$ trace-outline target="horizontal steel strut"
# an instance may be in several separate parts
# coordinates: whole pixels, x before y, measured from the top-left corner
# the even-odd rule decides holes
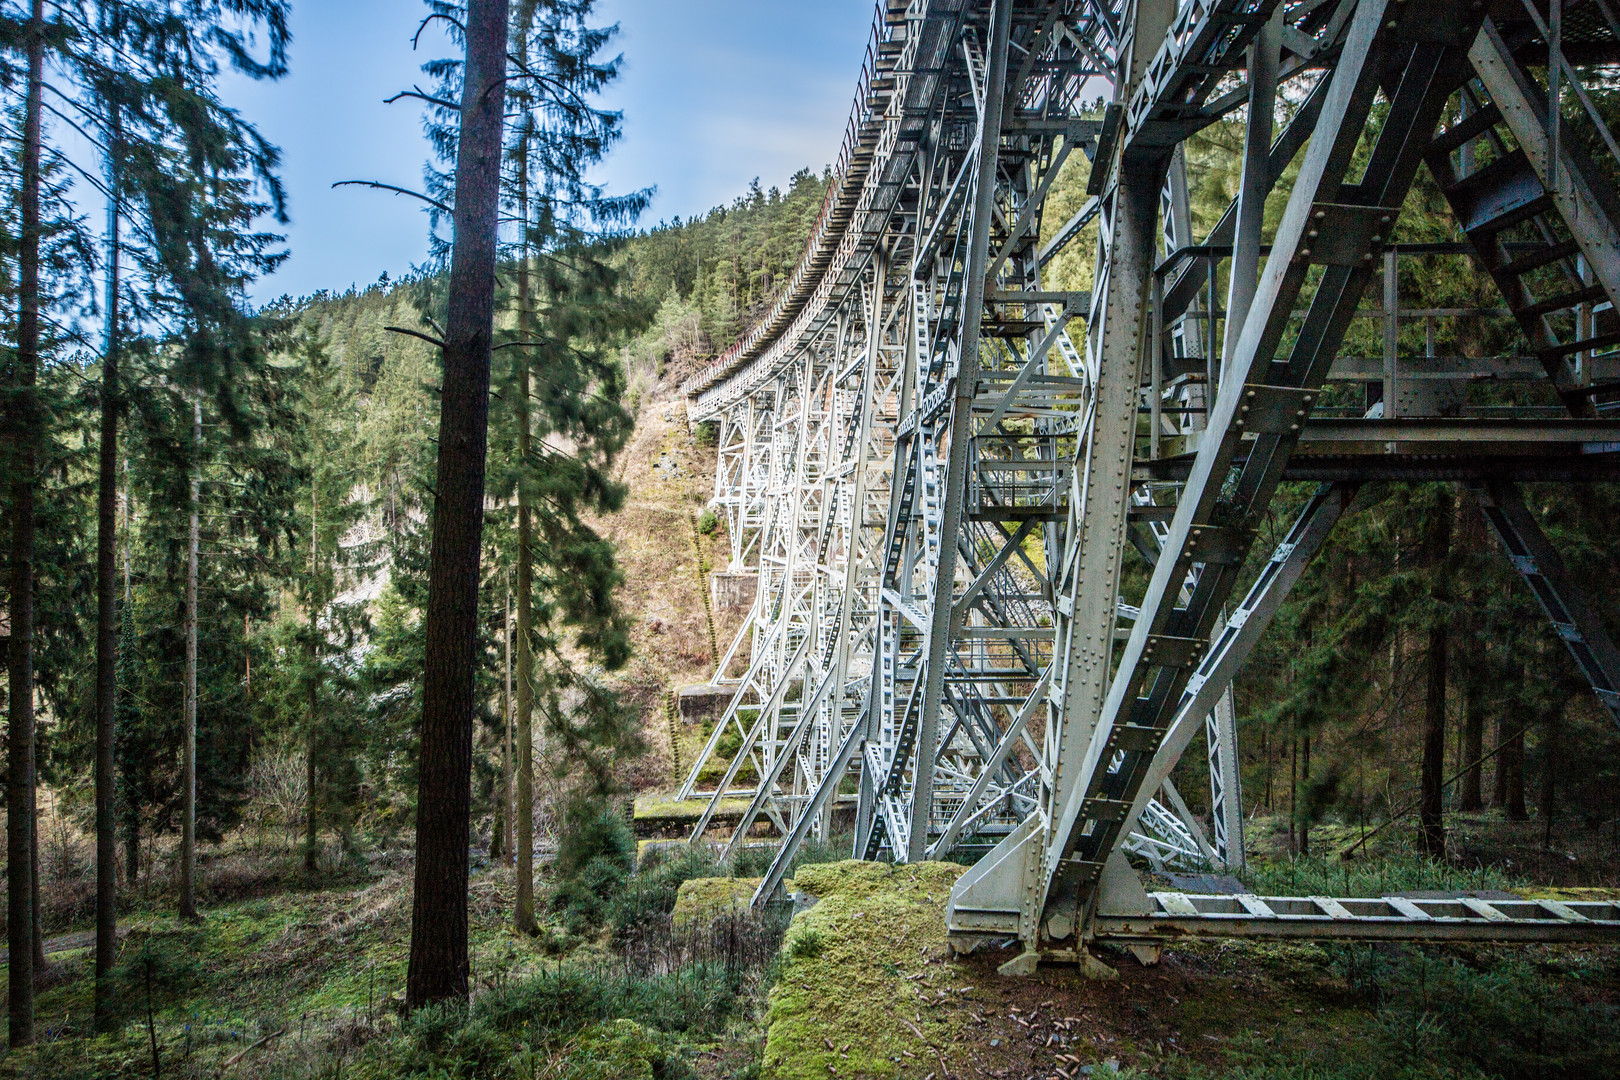
[[[856,857],[910,859],[982,854],[954,889],[946,920],[957,944],[1016,936],[1030,957],[1076,954],[1086,942],[1210,934],[1580,940],[1612,937],[1613,910],[1528,902],[1188,897],[1144,893],[1126,854],[1162,869],[1241,865],[1243,824],[1231,682],[1260,634],[1364,479],[1458,479],[1474,483],[1533,588],[1556,577],[1552,616],[1578,628],[1595,690],[1613,696],[1612,644],[1510,492],[1513,480],[1620,477],[1620,327],[1611,262],[1620,200],[1546,105],[1524,62],[1548,48],[1527,12],[1437,0],[1189,0],[883,0],[841,157],[802,261],[771,311],[686,387],[689,418],[718,428],[715,508],[728,523],[731,574],[757,577],[752,607],[713,676],[733,696],[679,792],[708,804],[691,839],[703,841],[723,798],[747,801],[728,856],[761,818],[784,837],[755,901],[776,895],[802,842],[853,827]],[[1532,346],[1524,360],[1401,355],[1402,322],[1495,315],[1401,302],[1396,267],[1416,255],[1482,261]],[[1218,120],[1271,115],[1284,88],[1300,103],[1286,127],[1248,121],[1240,195],[1207,237],[1192,234],[1184,140]],[[1469,243],[1401,247],[1390,242],[1418,167],[1436,175]],[[1550,380],[1564,413],[1480,413],[1466,399],[1470,382]],[[1274,508],[1283,479],[1326,480],[1268,561],[1251,558],[1257,526]],[[1202,732],[1210,755],[1212,829],[1188,810],[1169,773]],[[1353,318],[1381,320],[1385,354],[1368,359],[1338,355]],[[1296,175],[1274,235],[1262,236],[1265,201],[1286,169]],[[1089,199],[1047,222],[1047,202],[1089,168]],[[1081,238],[1095,246],[1089,290],[1062,289]],[[1620,41],[1601,29],[1580,42],[1584,62],[1620,60]],[[1153,569],[1145,594],[1121,593],[1125,561],[1140,557]]]

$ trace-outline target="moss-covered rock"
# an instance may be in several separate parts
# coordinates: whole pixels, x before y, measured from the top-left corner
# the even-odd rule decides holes
[[[796,916],[786,938],[782,972],[771,992],[762,1074],[774,1080],[826,1080],[828,1076],[884,1078],[945,1072],[940,1061],[951,1056],[961,1019],[933,1008],[940,990],[959,984],[962,974],[947,960],[943,907],[953,884],[965,868],[956,864],[924,863],[895,866],[869,862],[847,861],[802,867],[795,878],[797,890],[818,896],[818,904]]]
[[[761,882],[761,878],[693,878],[680,884],[672,915],[673,922],[678,928],[700,920],[710,919],[721,913],[746,909]]]
[[[701,816],[708,803],[707,799],[678,800],[669,795],[643,794],[637,796],[634,803],[633,822],[638,827],[695,823]],[[723,823],[738,821],[746,810],[749,802],[745,799],[722,799],[712,820]]]

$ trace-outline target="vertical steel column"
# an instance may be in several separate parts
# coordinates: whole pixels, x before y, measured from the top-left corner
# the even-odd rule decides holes
[[[951,436],[944,503],[941,515],[941,540],[934,584],[935,600],[930,627],[924,691],[916,745],[913,749],[914,777],[907,859],[920,860],[925,857],[933,798],[933,764],[937,749],[939,716],[948,651],[959,532],[966,490],[973,401],[979,369],[978,354],[995,192],[1011,26],[1012,0],[993,0],[988,48],[984,114],[979,131],[975,194],[962,317],[960,351],[951,412]]]

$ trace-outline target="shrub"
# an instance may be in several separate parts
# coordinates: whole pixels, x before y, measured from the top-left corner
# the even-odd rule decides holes
[[[593,1025],[617,1019],[630,1019],[648,1027],[670,1033],[711,1034],[722,1030],[743,1007],[744,980],[718,963],[691,964],[675,974],[647,976],[628,975],[620,965],[595,969],[566,966],[548,970],[480,996],[472,1011],[472,1019],[502,1033],[528,1030],[546,1038],[569,1037]]]
[[[792,936],[788,941],[787,952],[790,959],[813,959],[822,953],[825,943],[822,935],[817,929],[805,928]]]
[[[558,881],[553,893],[553,903],[569,934],[582,935],[603,924],[623,889],[634,861],[635,841],[627,822],[610,807],[594,802],[581,802],[570,809],[554,866]]]
[[[600,858],[615,864],[626,874],[633,864],[635,855],[635,840],[629,825],[621,814],[607,806],[589,803],[572,807],[566,816],[566,822],[554,866],[559,878],[566,879],[575,876],[590,862]]]
[[[610,919],[616,936],[623,937],[636,927],[656,918],[669,916],[673,912],[681,884],[691,879],[715,876],[718,872],[718,864],[712,852],[706,847],[689,847],[673,855],[661,853],[627,882],[611,909]]]
[[[598,856],[585,863],[576,873],[560,881],[554,892],[554,903],[569,933],[580,936],[603,924],[623,891],[628,876],[622,863],[610,856]]]
[[[477,1017],[469,1017],[465,1004],[450,1003],[416,1009],[408,1019],[396,1075],[420,1075],[455,1077],[492,1075],[507,1055],[508,1048],[495,1030]]]
[[[712,510],[706,508],[699,516],[697,522],[697,529],[704,535],[709,535],[713,533],[719,524],[719,520]]]

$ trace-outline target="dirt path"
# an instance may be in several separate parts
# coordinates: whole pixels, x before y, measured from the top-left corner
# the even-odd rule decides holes
[[[95,931],[91,930],[58,936],[45,941],[44,950],[47,956],[93,947],[95,942]],[[9,949],[0,949],[0,964],[9,963]],[[126,936],[127,931],[120,930],[118,935],[121,940]]]

